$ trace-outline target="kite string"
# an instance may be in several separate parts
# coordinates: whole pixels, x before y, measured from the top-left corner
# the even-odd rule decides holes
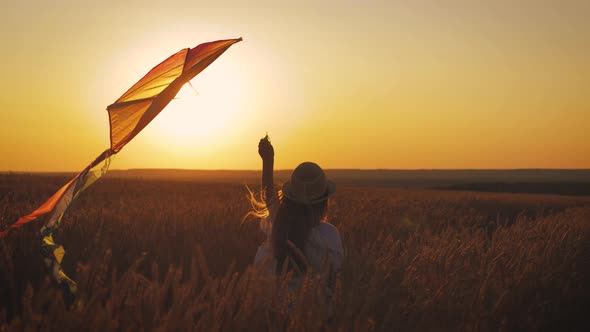
[[[188,84],[198,97],[199,93],[196,89],[195,89],[190,80],[187,82]]]
[[[195,96],[199,96],[200,94],[194,87],[191,83],[190,81],[187,81],[188,84],[195,94]],[[173,99],[176,100],[182,99],[182,97],[175,96]]]

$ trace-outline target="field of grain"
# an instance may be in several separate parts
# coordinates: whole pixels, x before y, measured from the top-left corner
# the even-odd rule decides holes
[[[416,331],[585,330],[590,300],[590,198],[561,196],[457,192],[420,189],[370,188],[340,186],[330,203],[329,220],[340,229],[346,253],[343,269],[337,283],[333,317],[329,319],[321,291],[325,280],[308,278],[299,293],[290,293],[284,280],[271,280],[251,267],[255,252],[264,237],[254,220],[239,224],[249,207],[244,186],[234,184],[105,178],[87,190],[72,204],[55,239],[65,247],[64,269],[80,284],[75,304],[66,309],[59,291],[50,281],[41,259],[38,231],[44,219],[28,224],[0,241],[0,330],[53,330],[138,331],[142,330],[263,331],[269,330],[308,331]],[[32,211],[68,179],[64,177],[13,175],[0,175],[0,225],[2,229],[19,217]]]

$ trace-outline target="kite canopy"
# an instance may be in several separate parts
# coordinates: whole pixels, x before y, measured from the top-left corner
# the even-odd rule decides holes
[[[116,153],[135,136],[160,113],[163,108],[174,98],[182,86],[198,74],[216,59],[232,45],[242,40],[242,38],[205,43],[191,49],[184,49],[171,56],[155,67],[127,91],[114,103],[107,108],[109,114],[110,128],[111,149]]]
[[[157,116],[176,95],[183,85],[192,79],[214,61],[232,45],[243,39],[232,39],[215,41],[184,49],[171,56],[152,69],[126,92],[114,103],[107,107],[110,124],[110,148],[103,152],[81,172],[56,192],[51,197],[32,213],[22,217],[16,222],[0,233],[0,238],[6,236],[11,229],[19,227],[34,220],[41,215],[52,213],[41,230],[42,244],[42,252],[46,264],[52,270],[55,281],[63,287],[69,293],[65,295],[71,299],[76,290],[76,284],[61,270],[61,262],[65,252],[62,246],[55,244],[52,237],[53,231],[59,227],[63,215],[73,199],[85,189],[107,172],[112,156],[117,153]]]

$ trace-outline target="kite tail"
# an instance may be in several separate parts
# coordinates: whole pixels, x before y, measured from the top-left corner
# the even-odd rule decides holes
[[[80,173],[57,191],[46,201],[33,212],[20,218],[13,224],[4,230],[0,232],[0,238],[5,237],[10,231],[34,220],[43,215],[54,212],[48,224],[53,224],[59,220],[67,208],[73,197],[95,181],[108,170],[108,164],[103,172],[98,177],[96,168],[104,161],[110,162],[110,158],[116,153],[111,149],[107,149]]]
[[[57,204],[64,195],[64,194],[77,179],[79,176],[79,174],[71,180],[65,185],[56,192],[45,202],[41,206],[31,213],[18,219],[15,223],[11,225],[6,229],[0,232],[0,238],[4,237],[13,229],[18,228],[25,224],[30,222],[45,214],[52,212]]]
[[[46,266],[50,269],[53,279],[62,289],[64,293],[64,300],[68,306],[73,303],[77,289],[77,285],[74,280],[68,277],[60,266],[65,252],[63,246],[55,243],[53,237],[53,232],[59,228],[63,216],[66,210],[71,203],[81,192],[92,184],[108,171],[111,160],[114,155],[111,149],[107,149],[71,181],[59,191],[63,192],[54,205],[53,213],[50,218],[40,230],[42,240],[41,251]]]

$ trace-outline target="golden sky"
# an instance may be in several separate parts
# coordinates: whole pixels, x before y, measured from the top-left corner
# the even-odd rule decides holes
[[[0,171],[80,171],[109,145],[107,107],[154,66],[178,50],[212,40],[243,37],[244,41],[232,47],[192,82],[197,92],[187,88],[139,135],[118,154],[111,168],[258,169],[261,164],[256,151],[258,140],[268,131],[276,151],[276,168],[293,168],[302,161],[314,161],[326,168],[458,169],[471,168],[590,168],[590,1],[290,1],[283,4],[279,1],[12,1],[2,2],[0,26]]]

